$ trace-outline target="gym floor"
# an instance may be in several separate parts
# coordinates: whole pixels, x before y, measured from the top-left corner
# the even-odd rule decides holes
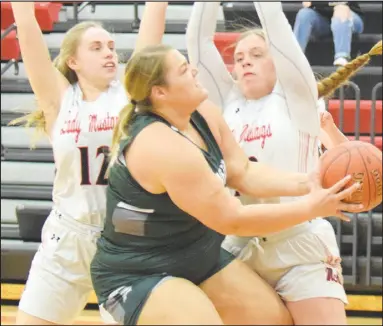
[[[1,299],[7,303],[11,301],[12,305],[1,305],[1,325],[14,325],[17,311],[17,303],[24,289],[24,285],[20,284],[13,284],[1,283]],[[353,312],[368,313],[373,313],[375,317],[378,312],[382,313],[382,296],[376,295],[348,295],[349,304],[346,309]],[[76,320],[74,325],[103,325],[97,309],[90,309],[88,310],[84,310],[80,317]],[[348,318],[348,325],[383,325],[383,320],[380,313],[377,318],[372,318],[352,317]],[[88,301],[91,307],[96,307],[97,300],[94,293],[92,293]]]
[[[99,316],[99,312],[96,310],[85,310],[82,314],[76,321],[74,325],[103,325],[103,324]],[[17,308],[16,306],[1,306],[1,325],[14,325]],[[353,317],[348,319],[349,321],[349,325],[382,325],[382,318],[365,318]]]

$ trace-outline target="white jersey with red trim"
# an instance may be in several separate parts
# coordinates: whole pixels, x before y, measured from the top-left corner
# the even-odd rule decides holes
[[[224,117],[236,140],[244,150],[251,161],[256,161],[264,163],[275,168],[291,172],[300,172],[305,173],[313,170],[318,162],[319,154],[318,138],[307,133],[300,131],[291,121],[287,107],[286,99],[278,83],[271,94],[259,100],[247,100],[242,97],[236,97],[225,106]],[[281,202],[290,201],[294,199],[293,197],[285,197],[262,200],[240,196],[243,203],[270,202]],[[325,108],[324,101],[318,101],[318,109],[321,111]],[[233,94],[236,93],[233,89]]]
[[[284,14],[281,2],[253,2],[265,33],[265,39],[274,64],[277,77],[277,81],[272,93],[258,100],[247,100],[240,91],[236,82],[232,77],[214,43],[214,36],[220,2],[195,2],[189,22],[187,33],[187,46],[190,62],[197,67],[199,72],[198,77],[200,82],[208,91],[210,99],[222,109],[226,121],[233,132],[236,139],[251,160],[256,160],[274,167],[292,172],[308,172],[314,168],[318,159],[318,139],[320,128],[318,113],[318,106],[323,111],[324,101],[318,101],[317,83],[311,67],[300,47],[295,37],[291,27]],[[287,197],[263,200],[241,196],[242,203],[272,202],[276,203],[296,199]]]
[[[51,135],[51,141],[54,155],[56,171],[53,188],[53,201],[55,208],[65,215],[82,223],[97,226],[103,226],[106,210],[106,198],[105,191],[107,183],[105,175],[107,168],[107,157],[112,141],[113,129],[117,122],[120,110],[126,105],[128,100],[123,86],[120,82],[116,81],[111,84],[108,90],[104,92],[94,102],[87,102],[83,100],[83,95],[78,84],[69,87],[63,98],[61,108]]]

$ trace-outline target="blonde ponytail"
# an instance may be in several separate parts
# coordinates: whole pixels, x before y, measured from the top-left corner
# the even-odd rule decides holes
[[[335,90],[344,84],[359,70],[364,66],[368,64],[372,56],[382,55],[382,41],[380,41],[367,53],[359,56],[344,66],[339,68],[333,73],[328,77],[323,79],[317,84],[318,88],[318,98],[327,97],[331,95]]]
[[[115,127],[113,131],[112,143],[111,147],[110,160],[110,166],[112,166],[116,161],[118,157],[120,150],[120,143],[122,139],[126,139],[128,136],[128,129],[129,123],[133,117],[136,109],[136,105],[131,102],[122,109],[119,114],[118,123]]]

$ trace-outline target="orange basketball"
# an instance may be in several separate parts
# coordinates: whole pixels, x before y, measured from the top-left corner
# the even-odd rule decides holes
[[[382,152],[372,144],[359,141],[349,141],[341,144],[332,149],[325,152],[321,158],[321,179],[323,188],[329,188],[347,175],[351,175],[352,179],[346,187],[350,186],[355,182],[360,182],[361,186],[346,202],[351,203],[364,204],[363,211],[367,211],[372,209],[379,205],[382,201]]]

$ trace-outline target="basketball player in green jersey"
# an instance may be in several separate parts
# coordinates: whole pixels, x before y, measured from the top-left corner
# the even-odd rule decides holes
[[[125,86],[132,102],[121,111],[118,125],[115,130],[107,195],[107,216],[104,231],[97,245],[97,252],[92,263],[92,281],[106,321],[125,325],[146,324],[255,324],[292,324],[290,316],[274,291],[246,266],[220,247],[225,234],[248,236],[280,231],[318,216],[335,216],[345,218],[341,211],[352,211],[360,209],[360,205],[348,205],[341,201],[357,189],[357,185],[341,191],[350,178],[345,178],[330,189],[321,189],[317,173],[312,176],[286,173],[249,161],[234,139],[219,110],[207,98],[207,92],[198,83],[196,77],[197,71],[191,67],[181,53],[167,46],[159,45],[145,48],[137,52],[128,62],[125,73]],[[307,195],[299,201],[283,204],[252,205],[244,206],[226,190],[225,185],[255,197],[294,196]]]

